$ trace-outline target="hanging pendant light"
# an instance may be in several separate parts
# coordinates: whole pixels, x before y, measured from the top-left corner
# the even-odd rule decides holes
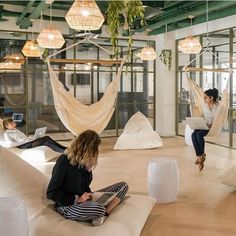
[[[13,63],[13,64],[15,63],[24,64],[25,60],[24,56],[20,53],[13,53],[9,54],[4,57],[4,61],[11,64]]]
[[[42,30],[39,35],[37,39],[37,41],[40,47],[54,49],[58,49],[62,47],[64,45],[65,41],[60,31],[52,25],[50,25]]]
[[[36,41],[37,40],[28,40],[25,44],[22,50],[22,54],[23,52],[24,56],[29,57],[41,57],[41,50],[40,50],[38,45]]]
[[[16,70],[20,70],[21,69],[21,65],[23,64],[19,63],[14,63],[11,61],[3,61],[5,62],[1,62],[0,65],[0,72],[11,72]]]
[[[202,47],[198,39],[190,35],[184,39],[179,41],[179,44],[178,49],[184,53],[189,54],[199,54],[202,49]],[[192,21],[194,17],[193,15],[189,15],[189,19],[191,20],[191,27],[192,25]]]
[[[179,44],[179,50],[183,52],[183,53],[190,54],[199,54],[202,49],[202,47],[198,39],[194,37],[191,35],[185,38],[185,39],[180,41]]]
[[[65,41],[61,33],[57,28],[52,25],[52,8],[50,4],[50,25],[42,30],[39,35],[37,39],[37,41],[40,47],[45,48],[54,49],[58,49],[62,47],[64,45]],[[41,20],[42,18],[42,12],[41,14]]]
[[[96,30],[100,29],[104,21],[104,18],[99,8],[94,0],[75,0],[73,4],[69,10],[65,18],[70,28],[77,30]]]
[[[155,51],[153,47],[147,46],[142,49],[140,54],[137,55],[143,60],[149,61],[150,60],[155,60],[157,56]]]

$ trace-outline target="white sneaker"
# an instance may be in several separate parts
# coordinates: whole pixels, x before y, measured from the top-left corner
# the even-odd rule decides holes
[[[101,216],[103,217],[99,217],[93,220],[91,221],[93,222],[91,222],[93,226],[99,226],[103,224],[106,218],[105,216]]]

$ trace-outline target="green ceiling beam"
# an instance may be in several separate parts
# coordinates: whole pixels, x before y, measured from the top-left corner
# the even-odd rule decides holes
[[[24,19],[20,25],[21,30],[22,29],[26,29],[31,26],[32,26],[32,24],[31,20],[34,20],[39,18],[41,14],[41,12],[43,12],[47,9],[49,8],[50,4],[46,4],[45,1],[41,1],[29,16]]]
[[[196,10],[185,12],[187,13],[176,12],[171,18],[170,16],[166,17],[165,16],[160,19],[160,20],[153,24],[149,25],[148,26],[149,29],[152,29],[152,31],[156,31],[154,30],[157,29],[167,24],[167,25],[172,24],[179,21],[186,19],[190,16],[188,15],[194,15],[195,18],[205,13],[206,11],[205,7],[199,7],[195,9]],[[209,2],[209,15],[211,11],[219,10],[223,11],[223,8],[232,7],[232,6],[236,6],[236,2],[232,1],[233,2],[229,1],[226,2],[223,1],[219,2]],[[154,34],[156,33],[152,33],[150,34]]]
[[[34,4],[36,0],[30,0],[26,7],[25,7],[23,12],[21,14],[19,18],[17,19],[16,24],[19,25],[21,24],[25,17],[28,13],[31,8]]]
[[[205,3],[203,2],[200,3],[196,1],[194,2],[190,2],[182,1],[177,4],[179,5],[175,5],[175,8],[167,9],[162,9],[163,13],[152,19],[147,21],[148,25],[152,25],[156,23],[157,22],[161,21],[164,19],[170,19],[176,16],[178,16],[183,13],[181,12],[188,13],[193,10],[200,7],[205,7]],[[139,30],[142,31],[143,31],[143,29]]]
[[[0,10],[0,16],[2,15],[4,17],[20,17],[21,13],[17,12],[14,12],[6,10],[2,10],[1,12]],[[58,21],[65,22],[65,18],[63,17],[57,17],[53,16],[52,19],[52,21]],[[43,20],[48,20],[48,21],[50,20],[50,16],[46,15],[43,15]],[[27,16],[29,15],[28,13]]]
[[[232,6],[228,8],[225,8],[227,9],[211,12],[209,14],[209,21],[210,21],[226,17],[232,15],[236,14],[236,7],[233,7]],[[183,28],[180,21],[180,25],[178,22],[176,22],[169,25],[168,26],[168,31],[178,30],[179,29],[184,28],[184,26]],[[204,14],[198,17],[194,18],[193,25],[195,25],[206,22],[206,15]],[[165,26],[161,26],[161,27],[150,32],[150,35],[155,35],[160,34],[165,32]],[[236,6],[236,2],[235,1],[235,6]],[[189,27],[189,24],[188,26],[185,27]]]

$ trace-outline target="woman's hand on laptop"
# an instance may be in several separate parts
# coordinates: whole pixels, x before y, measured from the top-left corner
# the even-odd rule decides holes
[[[84,192],[86,193],[84,193],[78,198],[77,203],[81,203],[85,201],[90,200],[92,197],[92,193]]]

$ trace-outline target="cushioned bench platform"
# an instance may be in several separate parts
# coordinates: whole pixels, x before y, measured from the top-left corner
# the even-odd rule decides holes
[[[94,235],[98,236],[111,235],[134,236],[139,235],[146,220],[155,202],[153,198],[146,196],[141,196],[133,195],[129,197],[117,207],[102,226],[94,227],[87,223],[81,223],[67,220],[58,214],[50,207],[45,204],[42,199],[43,188],[47,184],[48,180],[43,174],[18,157],[13,153],[5,148],[0,148],[0,177],[1,181],[0,186],[0,197],[13,196],[17,196],[23,199],[26,205],[30,227],[30,236],[43,236],[47,235],[54,236],[63,236]]]

